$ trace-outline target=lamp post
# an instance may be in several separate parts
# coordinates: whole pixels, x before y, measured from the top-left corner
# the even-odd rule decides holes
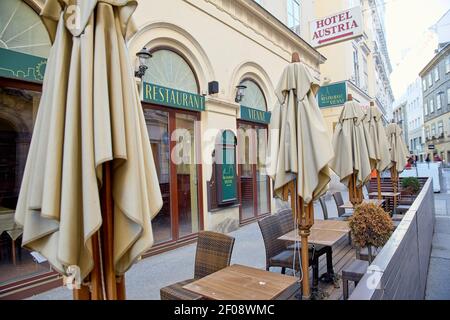
[[[235,102],[238,103],[240,103],[242,100],[244,96],[244,91],[247,87],[245,85],[239,84],[241,85],[236,86],[237,91],[236,92]]]
[[[145,63],[152,57],[152,55],[149,50],[145,47],[144,46],[137,54],[136,52],[136,56],[138,57],[139,64],[138,68],[135,72],[135,77],[142,79],[145,74],[145,73],[148,68]]]

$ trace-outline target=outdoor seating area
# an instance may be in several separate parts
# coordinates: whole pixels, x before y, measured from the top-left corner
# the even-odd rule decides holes
[[[145,299],[164,300],[160,305],[176,305],[173,316],[207,315],[208,308],[196,307],[182,301],[221,300],[424,300],[435,248],[450,262],[450,239],[446,234],[435,237],[436,231],[450,228],[436,223],[436,211],[450,215],[450,201],[443,194],[439,210],[434,210],[441,186],[450,199],[450,152],[441,146],[449,127],[445,119],[423,131],[419,121],[431,122],[450,108],[450,88],[439,82],[450,73],[450,54],[443,75],[438,66],[417,84],[424,99],[432,91],[440,93],[436,100],[427,99],[423,118],[408,119],[407,113],[418,107],[396,99],[390,79],[410,50],[396,56],[395,65],[390,62],[392,37],[386,37],[388,10],[380,1],[232,1],[187,0],[159,1],[108,1],[4,0],[0,5],[0,155],[0,300],[53,299],[105,301]],[[238,314],[273,315],[269,303],[256,312],[238,307]],[[450,51],[450,41],[440,44],[434,61]],[[425,169],[416,163],[419,151],[427,156]],[[404,115],[393,109],[401,101]],[[431,151],[439,165],[430,165]]]
[[[199,234],[196,252],[194,278],[161,288],[160,299],[176,300],[207,299],[219,300],[228,299],[281,299],[298,300],[302,299],[302,288],[300,284],[302,273],[300,254],[301,244],[293,213],[289,207],[257,221],[265,252],[265,269],[239,263],[230,263],[234,242],[241,239],[210,232],[203,232]],[[348,219],[352,216],[353,207],[346,207],[341,192],[332,193],[334,207],[329,211],[325,195],[318,199],[322,212],[317,212],[316,217],[322,215],[324,219],[316,219],[309,235],[308,258],[312,299],[339,300],[348,299],[367,271],[371,263],[379,255],[383,248],[360,247],[353,243]],[[388,202],[366,199],[366,201],[383,207]],[[392,191],[392,185],[384,184],[384,192],[390,195]],[[404,216],[397,213],[395,218],[400,223]],[[407,198],[414,202],[416,195]],[[217,239],[221,239],[226,243],[220,243]],[[390,212],[393,216],[393,207]],[[239,257],[234,257],[239,261]]]

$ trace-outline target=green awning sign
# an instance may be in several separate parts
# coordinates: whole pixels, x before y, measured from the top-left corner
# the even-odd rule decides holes
[[[265,124],[267,124],[270,122],[271,114],[272,113],[244,106],[240,106],[240,118],[243,120]]]
[[[188,110],[195,111],[205,111],[205,97],[200,95],[182,91],[153,84],[144,82],[143,89],[143,100],[149,103]]]
[[[0,47],[0,77],[16,79],[39,83],[43,82],[47,60],[48,59],[40,57],[6,49]]]
[[[318,102],[320,108],[330,107],[342,105],[346,102],[347,94],[347,87],[345,82],[333,84],[324,86],[319,89],[318,96]]]

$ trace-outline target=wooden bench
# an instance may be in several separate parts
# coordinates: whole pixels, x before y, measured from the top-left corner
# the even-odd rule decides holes
[[[351,281],[355,282],[355,287],[362,278],[366,272],[369,265],[367,261],[358,260],[354,260],[342,270],[343,293],[343,300],[347,300],[349,296],[349,286],[348,282]]]

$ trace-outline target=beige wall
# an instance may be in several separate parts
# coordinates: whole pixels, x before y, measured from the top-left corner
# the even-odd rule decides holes
[[[198,78],[201,93],[207,93],[208,81],[219,81],[220,93],[206,98],[206,111],[201,114],[201,136],[205,135],[209,129],[229,129],[236,132],[236,122],[240,107],[235,101],[235,87],[244,78],[251,78],[259,84],[263,91],[270,110],[275,103],[274,88],[283,69],[290,61],[292,52],[299,51],[303,62],[310,67],[314,74],[319,78],[319,62],[323,59],[320,54],[284,27],[281,23],[270,17],[251,0],[230,1],[212,0],[140,0],[134,18],[139,30],[129,43],[130,58],[135,60],[135,53],[145,46],[149,48],[169,47],[182,54],[191,64]],[[239,219],[239,208],[232,208],[212,213],[207,212],[207,182],[211,175],[212,165],[203,164],[203,202],[205,229],[225,231],[238,225]],[[211,163],[211,151],[202,143],[203,162]],[[272,211],[276,206],[272,201]]]

